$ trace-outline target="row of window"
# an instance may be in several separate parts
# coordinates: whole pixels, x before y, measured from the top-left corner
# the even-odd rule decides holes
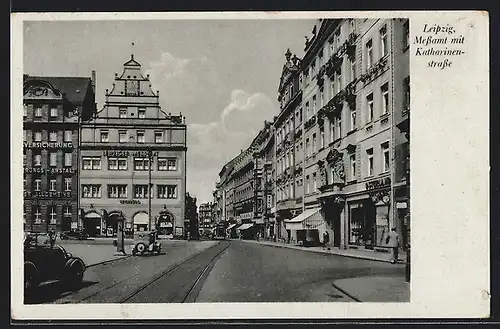
[[[382,116],[388,114],[390,109],[389,84],[390,83],[386,82],[380,86],[381,107],[380,114]],[[374,93],[370,92],[366,97],[365,103],[366,105],[366,123],[370,123],[374,120],[376,112],[376,104],[379,104],[374,101]],[[403,111],[408,110],[410,105],[410,89],[409,76],[403,82]],[[285,136],[290,132],[293,131],[293,123],[291,119],[284,124],[283,128],[278,130],[276,135],[277,143],[279,144],[283,141]],[[316,113],[323,105],[323,92],[320,88],[321,101],[319,107],[316,106],[316,95],[313,96],[313,105],[311,114],[308,101],[305,105],[306,111],[306,117],[308,118]],[[357,128],[356,109],[352,108],[349,114],[350,128],[349,132]],[[342,133],[341,124],[341,118],[338,118],[336,124],[338,128],[338,132],[336,138],[340,138]],[[300,109],[297,113],[301,112]]]
[[[42,106],[40,105],[34,105],[37,107],[34,107],[34,116],[37,118],[41,118],[43,113]],[[52,118],[57,118],[59,113],[59,109],[56,107],[51,107],[49,112],[49,116]],[[27,117],[28,111],[28,105],[26,104],[24,104],[23,113],[23,117]]]
[[[127,118],[128,116],[128,111],[127,107],[120,107],[119,110],[119,118]],[[141,119],[145,119],[146,117],[146,109],[144,108],[138,108],[138,118]]]
[[[34,224],[41,224],[42,222],[42,214],[41,207],[36,205],[32,207],[32,215]],[[57,209],[55,206],[51,206],[48,210],[47,215],[47,221],[51,224],[57,224],[57,215],[58,217]],[[63,217],[71,219],[72,217],[72,207],[70,206],[64,206],[63,209]],[[26,223],[26,213],[24,210],[23,217],[23,222]]]
[[[118,143],[127,143],[129,139],[134,138],[131,136],[127,137],[127,130],[118,130]],[[163,131],[154,131],[154,143],[165,143],[164,133]],[[145,137],[145,133],[146,134],[145,130],[136,130],[136,138],[135,142],[140,143],[146,143]],[[106,143],[110,142],[109,135],[109,130],[100,130],[100,143]]]
[[[382,173],[387,173],[390,169],[390,158],[389,143],[385,142],[381,145]],[[374,154],[374,149],[370,148],[365,151],[366,161],[366,169],[365,176],[370,177],[375,175],[374,161],[375,163]],[[293,184],[287,184],[282,188],[278,188],[278,201],[289,198],[293,198]],[[312,176],[308,175],[306,177],[306,189],[305,193],[308,194],[317,191],[317,184],[316,173],[313,173]],[[356,156],[354,153],[349,155],[349,172],[348,181],[352,181],[356,179]],[[329,176],[329,184],[333,183],[334,172],[333,174],[333,167]],[[301,186],[301,183],[297,179],[297,186]]]
[[[57,181],[56,177],[48,177],[47,180],[49,191],[54,192],[58,191]],[[33,191],[37,192],[42,191],[42,181],[41,177],[38,176],[33,179],[33,183],[32,187]],[[70,177],[65,177],[63,181],[63,185],[64,191],[68,192],[72,190],[72,178]],[[23,181],[24,186],[24,190],[27,190],[27,181],[25,178]]]
[[[113,199],[119,199],[128,198],[129,194],[128,185],[124,184],[109,184],[107,187],[107,197]],[[164,185],[156,184],[156,199],[177,199],[177,185]],[[102,197],[100,184],[82,184],[82,194],[83,198],[100,198]],[[149,198],[148,193],[148,184],[140,184],[138,185],[133,185],[133,192],[132,197],[139,199]],[[151,188],[151,199],[153,196],[153,188]]]
[[[63,140],[65,142],[72,142],[73,138],[73,131],[71,130],[66,130],[64,131]],[[57,142],[58,140],[58,131],[50,131],[48,135],[48,140],[51,142]],[[34,131],[32,137],[32,141],[37,142],[41,142],[42,140],[42,131]],[[23,130],[23,140],[24,142],[28,141],[27,134],[28,130]]]
[[[108,163],[108,170],[113,170],[128,171],[128,162],[129,162],[127,157],[108,157],[107,161]],[[158,157],[156,161],[158,171],[177,171],[177,158]],[[101,157],[82,157],[82,170],[101,170],[102,166]],[[139,171],[145,171],[149,170],[149,158],[139,157],[134,157],[133,162],[134,170]]]
[[[33,167],[41,167],[42,165],[42,155],[40,151],[33,151]],[[64,161],[64,167],[70,167],[74,164],[72,164],[73,158],[73,153],[64,153],[64,157],[63,155]],[[49,155],[49,166],[54,168],[57,167],[57,152],[50,152]],[[24,152],[23,155],[23,164],[27,164],[27,156]]]

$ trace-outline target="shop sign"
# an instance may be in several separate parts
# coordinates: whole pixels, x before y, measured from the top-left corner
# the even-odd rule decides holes
[[[175,235],[178,236],[182,236],[183,234],[183,228],[181,227],[176,227],[175,230]]]
[[[391,183],[391,181],[389,177],[386,178],[372,181],[366,183],[366,189],[368,190],[372,190],[385,187],[390,187]]]
[[[133,151],[132,152],[121,150],[112,150],[108,151],[103,151],[103,155],[105,156],[124,157],[132,156],[139,157],[148,157],[149,155],[149,151],[145,150]],[[152,152],[152,156],[158,156],[158,152]]]
[[[406,209],[407,207],[407,203],[405,202],[397,202],[396,204],[396,208],[399,209]]]
[[[172,223],[163,221],[164,222],[160,222],[160,227],[163,228],[169,227],[173,227]]]
[[[31,191],[25,191],[24,193],[24,197],[43,198],[51,198],[55,199],[62,198],[71,198],[71,191],[58,192],[50,191],[37,191],[32,193]]]
[[[23,147],[26,148],[39,148],[43,149],[54,148],[73,148],[72,142],[65,142],[61,143],[57,142],[23,142]]]
[[[76,170],[70,167],[60,168],[48,168],[35,167],[31,168],[24,168],[24,172],[29,174],[33,173],[38,174],[46,174],[44,173],[53,174],[75,174]]]
[[[132,204],[132,205],[136,204],[140,204],[142,203],[138,200],[120,200],[120,204]]]
[[[253,212],[249,212],[247,213],[239,214],[241,215],[236,217],[240,217],[238,218],[244,220],[248,219],[252,219],[253,217]]]

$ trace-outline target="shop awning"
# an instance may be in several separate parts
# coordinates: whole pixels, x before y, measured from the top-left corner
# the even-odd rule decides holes
[[[229,230],[236,226],[238,224],[232,224],[228,226],[226,230]]]
[[[241,230],[245,230],[253,226],[255,224],[251,223],[245,223],[238,227],[238,230],[243,231]]]
[[[318,227],[323,224],[324,220],[320,213],[320,208],[315,208],[311,209],[307,209],[299,215],[293,218],[288,220],[284,220],[286,230],[294,230],[313,229]]]
[[[92,212],[87,213],[85,216],[85,218],[92,219],[99,219],[102,217],[97,213],[92,211]]]

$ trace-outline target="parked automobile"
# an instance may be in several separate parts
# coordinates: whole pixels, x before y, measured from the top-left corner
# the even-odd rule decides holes
[[[29,297],[36,291],[41,283],[56,280],[63,284],[66,288],[73,289],[79,287],[83,279],[86,266],[82,259],[74,256],[68,252],[61,246],[55,244],[56,234],[32,233],[27,233],[24,239],[24,288],[25,296]]]
[[[73,239],[80,240],[85,240],[90,237],[89,236],[88,233],[83,230],[79,229],[75,229],[77,230],[65,231],[60,233],[60,236],[61,240]]]
[[[162,247],[161,243],[157,241],[158,239],[158,232],[155,230],[151,231],[142,231],[134,232],[134,239],[133,243],[131,247],[133,255],[142,254],[153,253],[158,255],[161,253]]]

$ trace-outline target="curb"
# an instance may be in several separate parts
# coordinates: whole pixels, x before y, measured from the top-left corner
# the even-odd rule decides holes
[[[354,255],[349,255],[332,252],[328,252],[317,250],[309,250],[304,248],[296,247],[296,248],[285,245],[280,245],[270,244],[258,242],[249,242],[251,243],[257,244],[274,247],[281,248],[285,248],[293,250],[297,250],[301,251],[319,253],[319,254],[328,255],[333,255],[351,258],[368,260],[373,261],[388,263],[391,263],[391,260],[386,260],[378,258]],[[237,241],[243,241],[248,242],[250,241],[248,240],[234,240]]]
[[[356,302],[362,302],[362,301],[352,295],[336,285],[335,282],[332,282],[332,286],[339,291],[344,294],[348,297]]]

